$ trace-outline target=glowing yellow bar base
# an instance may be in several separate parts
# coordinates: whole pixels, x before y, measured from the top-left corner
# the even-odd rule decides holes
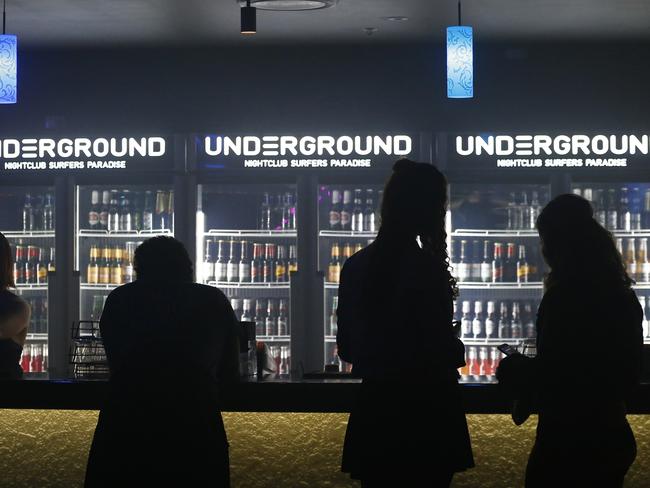
[[[231,472],[233,488],[279,487],[342,488],[360,486],[339,471],[340,453],[348,414],[247,413],[226,413],[224,418],[231,448]],[[0,469],[2,486],[14,488],[82,487],[88,450],[97,419],[96,411],[0,410]],[[469,415],[469,422],[477,468],[456,475],[452,487],[497,488],[522,486],[526,460],[534,439],[535,419],[531,419],[522,427],[515,427],[507,415]],[[650,477],[650,416],[629,416],[638,444],[637,459],[626,479],[626,488],[647,488]]]

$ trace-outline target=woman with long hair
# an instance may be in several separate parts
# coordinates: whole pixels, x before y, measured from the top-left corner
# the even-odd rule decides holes
[[[26,337],[30,318],[30,309],[25,301],[10,291],[9,288],[14,288],[12,251],[9,243],[4,235],[0,233],[0,379],[21,379],[23,372],[19,363]]]
[[[537,327],[537,356],[533,359],[517,355],[507,357],[502,362],[497,373],[500,382],[510,387],[518,394],[534,396],[539,410],[539,419],[536,440],[529,459],[526,475],[526,487],[621,487],[626,473],[635,458],[636,446],[633,434],[626,419],[625,396],[639,383],[642,346],[642,311],[619,252],[610,233],[593,218],[593,211],[588,201],[576,195],[561,195],[550,202],[543,210],[537,220],[543,256],[550,269],[545,281],[545,293],[538,312]]]
[[[353,373],[363,379],[356,407],[350,416],[344,448],[342,469],[356,479],[360,479],[364,487],[393,486],[448,487],[454,473],[474,466],[466,421],[461,402],[457,369],[464,364],[464,348],[453,327],[453,301],[457,294],[456,282],[450,274],[445,229],[447,201],[447,181],[433,165],[400,159],[395,165],[385,188],[381,209],[381,225],[376,241],[347,260],[342,270],[339,291],[337,347],[340,358],[353,364]]]

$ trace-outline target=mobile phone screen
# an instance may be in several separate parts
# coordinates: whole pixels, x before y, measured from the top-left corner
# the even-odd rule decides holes
[[[498,346],[497,349],[507,356],[514,354],[517,354],[518,352],[514,347],[509,344],[503,344]]]

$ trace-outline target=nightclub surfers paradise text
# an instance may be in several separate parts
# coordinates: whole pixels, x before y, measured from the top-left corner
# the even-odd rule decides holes
[[[407,135],[367,136],[340,136],[336,137],[324,135],[316,136],[238,136],[234,137],[209,135],[204,138],[203,150],[206,156],[220,160],[235,158],[238,168],[372,168],[376,162],[388,158],[392,161],[399,158],[409,156],[413,149],[413,138]]]

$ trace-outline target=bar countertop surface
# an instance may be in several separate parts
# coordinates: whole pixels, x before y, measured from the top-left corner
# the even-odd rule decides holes
[[[232,386],[222,400],[222,410],[237,412],[350,412],[361,380],[349,379],[314,379],[266,378],[260,381],[244,381]],[[108,382],[104,380],[88,380],[66,379],[57,380],[26,379],[0,382],[0,408],[36,409],[99,410],[108,390]],[[466,412],[474,414],[506,414],[510,412],[510,402],[508,396],[497,383],[461,383]],[[643,383],[627,402],[629,414],[650,414],[650,383]],[[434,394],[426,392],[426,380],[414,381],[414,387],[423,389],[422,394]]]

